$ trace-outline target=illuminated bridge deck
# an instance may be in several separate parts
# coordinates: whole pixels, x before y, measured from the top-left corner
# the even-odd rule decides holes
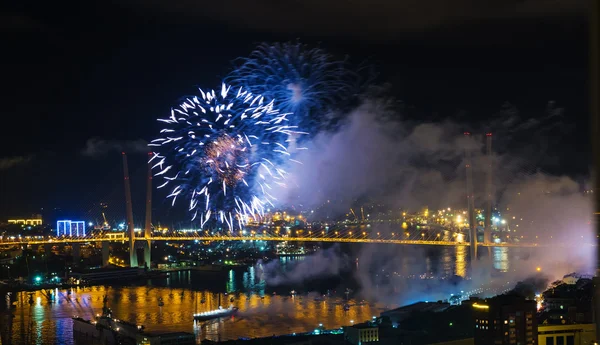
[[[224,241],[262,241],[315,242],[358,243],[383,244],[410,245],[447,246],[470,246],[469,240],[464,241],[448,240],[437,236],[419,239],[411,238],[395,238],[395,236],[389,236],[386,238],[374,238],[366,236],[339,235],[337,236],[291,236],[274,234],[270,235],[200,235],[201,233],[193,234],[179,233],[175,235],[155,235],[149,238],[145,238],[141,236],[136,237],[136,240],[169,241],[196,241],[201,242]],[[83,237],[63,237],[7,238],[0,239],[0,247],[30,245],[63,244],[98,242],[110,241],[108,242],[129,241],[128,237],[121,233],[120,237],[114,234]],[[527,247],[568,246],[567,244],[555,243],[546,243],[504,242],[490,244],[478,243],[478,246],[493,247]]]

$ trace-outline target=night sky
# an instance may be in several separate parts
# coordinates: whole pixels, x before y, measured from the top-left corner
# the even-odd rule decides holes
[[[548,100],[565,109],[565,123],[576,129],[561,139],[558,165],[545,169],[576,176],[589,174],[587,92],[587,27],[584,0],[411,1],[271,1],[148,1],[126,0],[113,4],[106,2],[16,2],[0,13],[2,85],[1,108],[3,122],[0,149],[0,220],[60,207],[65,216],[77,217],[103,199],[122,198],[120,150],[128,150],[136,200],[144,197],[144,140],[151,140],[159,129],[155,119],[164,116],[181,96],[194,93],[196,86],[215,87],[230,70],[233,58],[248,55],[257,42],[300,40],[305,43],[317,44],[339,57],[347,55],[356,63],[369,62],[379,73],[378,82],[392,84],[392,93],[412,110],[404,114],[413,120],[468,119],[479,122],[499,111],[503,103],[510,102],[526,117],[536,117],[545,110]],[[140,199],[137,209],[144,209]]]

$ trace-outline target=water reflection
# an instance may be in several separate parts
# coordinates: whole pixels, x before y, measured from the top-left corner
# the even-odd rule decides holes
[[[50,300],[43,291],[34,292],[35,303],[30,306],[24,293],[19,293],[17,307],[12,323],[13,344],[25,343],[46,344],[50,343],[73,344],[71,318],[76,315],[91,320],[94,315],[101,312],[103,297],[106,293],[115,317],[145,325],[148,331],[178,331],[195,332],[198,343],[205,338],[216,340],[236,339],[240,337],[256,337],[307,331],[313,329],[320,323],[329,328],[336,328],[350,323],[350,320],[366,320],[379,313],[378,306],[363,306],[353,305],[349,311],[343,311],[343,301],[341,297],[318,302],[313,299],[318,295],[287,296],[271,295],[262,296],[253,292],[215,293],[208,291],[192,291],[188,289],[164,287],[135,286],[131,287],[98,287],[73,289],[70,295],[64,290],[59,290],[54,301]],[[194,323],[192,314],[215,309],[220,305],[224,307],[231,305],[239,308],[239,314],[234,317],[198,323]],[[158,301],[161,297],[165,302],[164,306],[158,306]],[[351,300],[350,304],[357,304]]]
[[[509,268],[509,261],[508,248],[506,247],[494,247],[493,250],[493,262],[494,268],[501,271],[502,272],[507,272]]]
[[[455,273],[456,275],[464,278],[467,274],[467,252],[468,248],[465,246],[456,246],[455,249],[455,267],[456,271]]]
[[[227,284],[227,288],[226,288],[228,293],[237,291],[236,290],[235,277],[235,271],[230,269],[228,274],[229,278]]]
[[[34,293],[31,306],[28,293],[17,293],[12,296],[12,301],[16,301],[16,308],[12,310],[14,317],[2,317],[0,324],[0,331],[12,334],[12,343],[47,344],[73,344],[71,317],[77,315],[90,320],[102,310],[103,296],[107,296],[115,317],[145,325],[149,332],[195,332],[198,344],[202,339],[222,340],[303,332],[313,330],[320,322],[327,328],[335,328],[355,322],[367,320],[381,312],[381,305],[371,305],[357,306],[351,295],[349,312],[343,310],[344,298],[342,290],[338,291],[338,297],[332,297],[324,301],[314,301],[318,293],[304,294],[312,288],[300,285],[294,287],[301,294],[294,297],[288,295],[291,288],[279,289],[276,296],[266,292],[266,283],[261,278],[261,267],[235,268],[221,274],[185,271],[172,273],[170,278],[139,282],[139,286],[98,286],[65,290],[39,291]],[[468,258],[468,246],[458,246],[423,250],[406,247],[394,253],[393,268],[397,275],[419,280],[419,275],[435,273],[437,277],[455,275],[467,278]],[[239,307],[240,313],[235,317],[194,324],[192,314],[231,305]],[[507,271],[511,259],[508,248],[493,248],[493,266],[500,270]],[[296,258],[281,258],[281,264],[290,269]],[[361,269],[368,272],[379,266],[369,267],[361,262]],[[324,289],[334,289],[340,285],[328,286]],[[158,306],[161,298],[165,305]],[[358,291],[359,287],[351,287]]]

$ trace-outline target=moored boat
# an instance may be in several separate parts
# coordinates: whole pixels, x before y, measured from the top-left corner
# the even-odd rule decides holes
[[[229,307],[231,308],[224,309],[221,307],[218,308],[220,309],[199,313],[193,315],[195,321],[206,321],[217,318],[224,317],[237,314],[238,308],[234,307]]]

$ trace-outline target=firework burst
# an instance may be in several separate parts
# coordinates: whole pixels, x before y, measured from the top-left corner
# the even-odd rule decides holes
[[[346,62],[336,60],[319,48],[311,48],[306,45],[298,43],[279,43],[271,44],[263,43],[258,46],[248,58],[241,58],[237,60],[236,67],[226,79],[230,84],[242,86],[255,93],[261,94],[268,98],[277,100],[277,104],[280,110],[295,114],[294,123],[305,129],[326,124],[323,118],[326,112],[334,109],[357,94],[358,75],[348,69]]]
[[[267,102],[263,96],[250,93],[242,88],[235,91],[223,83],[220,92],[200,90],[200,95],[183,99],[180,105],[172,109],[170,118],[158,120],[167,126],[160,131],[161,136],[148,144],[155,150],[151,159],[156,176],[165,180],[157,188],[171,188],[168,196],[174,206],[178,199],[184,198],[189,202],[188,208],[192,215],[192,221],[199,221],[201,227],[215,223],[221,223],[231,231],[252,220],[257,221],[263,214],[266,206],[274,204],[273,188],[284,187],[287,173],[279,165],[287,161],[296,162],[287,146],[290,137],[302,134],[288,124],[287,114],[275,109],[273,101]]]

